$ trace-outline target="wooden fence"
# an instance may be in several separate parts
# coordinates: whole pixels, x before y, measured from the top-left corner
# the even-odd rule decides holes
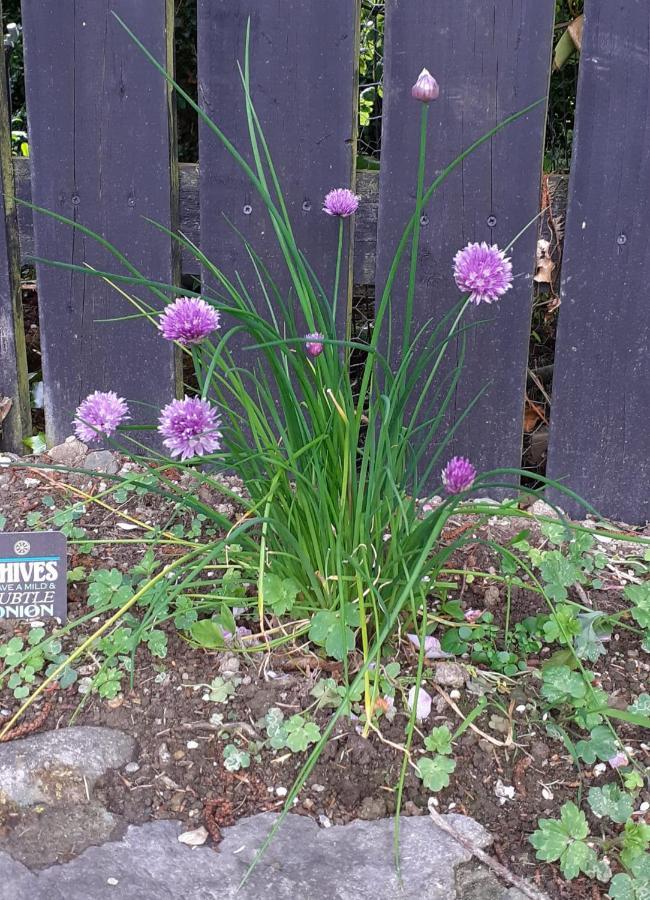
[[[0,233],[0,395],[14,400],[1,432],[5,449],[17,449],[29,423],[22,326],[17,284],[18,232],[22,254],[106,267],[106,254],[81,233],[21,206],[17,222],[10,181],[15,180],[16,194],[87,225],[116,243],[144,274],[166,282],[197,271],[194,261],[179,258],[174,243],[142,221],[144,215],[188,234],[227,271],[247,273],[248,261],[227,219],[269,259],[273,275],[283,282],[281,262],[272,255],[271,232],[262,205],[209,129],[200,127],[199,167],[177,165],[172,94],[110,13],[115,10],[171,72],[173,64],[173,0],[22,0],[30,160],[10,160],[6,108],[0,107],[0,131],[5,227]],[[650,11],[647,0],[587,0],[563,263],[548,471],[608,515],[636,523],[650,518],[650,391],[648,374],[650,229],[650,62],[647,39]],[[431,107],[428,179],[492,125],[548,93],[555,0],[465,0],[436,4],[428,0],[386,3],[383,134],[380,174],[359,172],[355,186],[364,199],[345,248],[350,282],[383,286],[396,239],[413,207],[418,118],[409,88],[424,65],[441,83],[441,98]],[[242,59],[245,23],[251,17],[252,91],[305,253],[322,276],[330,279],[336,234],[320,212],[322,197],[333,186],[355,185],[358,10],[354,0],[197,0],[199,101],[248,156],[238,61]],[[97,280],[39,264],[37,269],[48,439],[57,442],[70,432],[71,413],[90,389],[114,389],[131,400],[144,421],[179,389],[178,360],[147,324],[98,322],[125,313],[123,299]],[[450,269],[454,252],[472,239],[506,245],[538,211],[545,111],[540,107],[483,146],[451,176],[424,215],[415,313],[417,324],[443,313],[457,296]],[[536,234],[531,227],[512,250],[516,286],[472,334],[463,381],[452,406],[458,415],[487,381],[487,392],[455,437],[453,451],[471,456],[481,468],[520,465]],[[555,497],[569,512],[579,508]]]

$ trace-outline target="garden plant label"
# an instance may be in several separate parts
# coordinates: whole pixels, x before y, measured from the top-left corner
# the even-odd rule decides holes
[[[52,618],[65,621],[67,607],[66,538],[61,532],[47,531],[43,532],[20,532],[0,535],[0,619],[38,620]]]

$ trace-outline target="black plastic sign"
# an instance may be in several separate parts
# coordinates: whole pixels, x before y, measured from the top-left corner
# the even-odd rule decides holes
[[[67,610],[66,537],[60,532],[44,532],[0,533],[0,620],[43,620],[54,618],[64,622]]]

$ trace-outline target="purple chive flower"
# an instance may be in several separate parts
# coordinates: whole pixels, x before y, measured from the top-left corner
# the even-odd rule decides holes
[[[476,474],[476,469],[469,460],[463,457],[453,457],[447,464],[442,472],[442,481],[448,493],[454,494],[459,493],[470,488],[475,480]]]
[[[164,438],[163,445],[168,448],[172,456],[178,456],[183,460],[213,452],[220,448],[221,433],[219,430],[220,422],[218,414],[208,401],[195,397],[186,397],[182,400],[174,400],[162,409],[159,421],[158,431]]]
[[[219,312],[201,298],[193,297],[180,297],[167,307],[160,317],[160,329],[164,338],[171,341],[176,341],[184,345],[198,343],[219,327],[220,321]]]
[[[80,440],[86,443],[100,440],[102,435],[111,436],[125,419],[130,418],[128,414],[128,407],[124,399],[118,397],[114,391],[105,392],[95,391],[86,398],[78,407],[73,422],[76,435]]]
[[[413,86],[411,91],[413,99],[426,103],[437,99],[439,95],[439,87],[436,81],[425,67],[420,74],[416,82]]]
[[[359,204],[359,197],[350,190],[346,188],[338,188],[330,191],[325,197],[324,202],[323,211],[331,216],[348,217],[355,213]]]
[[[314,358],[318,357],[323,352],[324,346],[323,342],[324,336],[319,333],[311,333],[304,336],[306,340],[304,347],[305,347],[305,352],[310,356]]]
[[[512,263],[496,245],[489,246],[486,242],[470,243],[454,257],[454,277],[459,290],[470,292],[470,300],[477,305],[482,302],[491,303],[497,300],[512,287]]]

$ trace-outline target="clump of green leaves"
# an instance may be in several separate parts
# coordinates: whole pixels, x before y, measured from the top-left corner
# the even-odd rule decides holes
[[[295,714],[286,720],[283,713],[278,707],[272,707],[267,713],[263,721],[268,736],[269,746],[276,750],[287,749],[294,753],[305,751],[310,745],[315,743],[320,739],[321,733],[317,724],[306,719],[303,715]]]
[[[644,822],[633,819],[634,795],[623,791],[616,782],[589,789],[588,802],[592,812],[599,819],[606,818],[616,825],[624,825],[623,829],[614,838],[591,835],[586,815],[572,802],[565,803],[561,809],[559,819],[540,819],[537,830],[529,838],[538,859],[550,862],[558,861],[563,875],[570,880],[582,873],[603,882],[611,881],[607,895],[615,900],[642,900],[650,888],[650,858],[647,851],[650,844],[650,827]],[[602,847],[609,857],[615,856],[623,871],[613,877],[608,860],[597,853]]]
[[[606,865],[599,865],[597,854],[587,842],[589,835],[589,826],[585,814],[572,802],[567,802],[562,806],[559,819],[540,819],[537,830],[531,835],[530,842],[536,850],[537,859],[549,862],[559,861],[561,871],[566,879],[571,880],[583,873],[589,877],[597,877],[602,881],[608,881],[612,873]]]
[[[12,637],[4,644],[0,644],[0,659],[4,660],[4,671],[0,678],[0,687],[6,683],[16,699],[22,700],[28,696],[38,676],[49,673],[67,658],[62,651],[62,643],[56,639],[45,640],[46,633],[44,628],[36,627],[29,630],[26,641],[17,636]],[[67,666],[59,677],[59,685],[64,688],[70,686],[77,679],[77,673],[71,666]]]
[[[425,756],[417,762],[417,772],[425,787],[432,792],[437,792],[449,786],[450,781],[449,777],[454,771],[456,767],[455,761],[449,758],[452,751],[452,736],[447,726],[434,727],[424,742],[426,749],[434,754],[433,756]]]
[[[223,755],[224,765],[227,771],[233,772],[250,767],[251,758],[249,753],[233,743],[230,743],[224,747]]]
[[[209,692],[206,698],[211,702],[221,704],[226,704],[235,694],[236,687],[240,680],[239,678],[225,678],[217,675],[212,681],[209,686]]]

